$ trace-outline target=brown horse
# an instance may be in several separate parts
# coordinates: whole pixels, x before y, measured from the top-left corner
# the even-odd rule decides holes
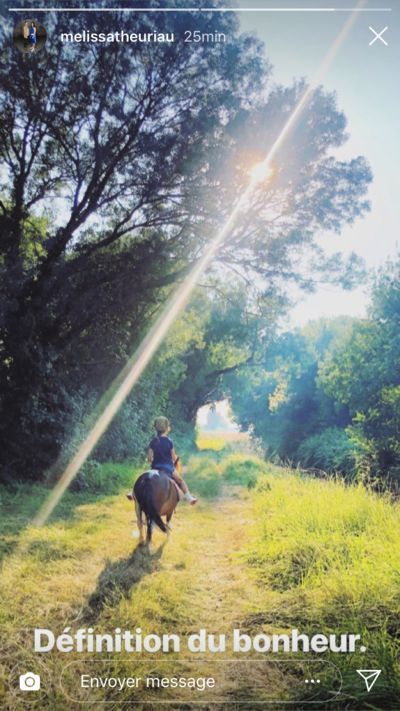
[[[139,531],[139,544],[144,543],[143,526],[143,520],[142,513],[146,515],[147,529],[147,533],[146,540],[149,545],[151,543],[153,527],[155,523],[165,534],[169,535],[170,531],[169,523],[172,517],[174,511],[179,501],[179,491],[178,487],[168,474],[161,470],[149,470],[140,475],[134,485],[132,493],[128,495],[128,499],[135,501],[136,518]],[[166,516],[166,523],[162,520],[162,516]]]

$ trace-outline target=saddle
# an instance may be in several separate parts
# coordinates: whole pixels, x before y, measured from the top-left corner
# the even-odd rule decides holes
[[[175,487],[178,495],[178,501],[180,501],[183,496],[183,492],[182,491],[179,487],[178,485],[172,477],[169,477],[170,480]],[[151,469],[146,472],[149,476],[149,478],[155,477],[157,476],[158,477],[163,470],[161,470]],[[132,491],[132,493],[131,493],[126,494],[127,498],[131,501],[135,501],[135,498]]]
[[[182,498],[183,494],[183,493],[177,483],[167,471],[164,472],[168,475],[168,476],[171,482],[175,487],[178,495],[178,501]],[[163,472],[164,471],[160,466],[160,470],[149,470],[152,472],[149,476],[159,475],[159,472]]]

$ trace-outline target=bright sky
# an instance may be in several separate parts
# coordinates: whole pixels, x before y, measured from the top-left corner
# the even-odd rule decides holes
[[[379,8],[378,12],[359,12],[357,21],[324,79],[323,83],[326,88],[337,92],[339,105],[348,119],[349,142],[337,153],[340,158],[363,154],[371,165],[374,177],[369,196],[372,203],[372,212],[352,227],[346,227],[340,236],[325,233],[320,237],[326,251],[358,252],[365,259],[368,267],[376,268],[399,249],[397,229],[399,214],[399,191],[398,170],[400,154],[400,100],[399,96],[400,36],[399,28],[400,9],[398,0],[368,0],[364,8]],[[247,12],[240,15],[243,30],[254,32],[266,43],[266,54],[274,65],[274,81],[290,84],[295,77],[311,77],[349,15],[343,13],[283,12]],[[292,324],[301,324],[312,318],[342,314],[364,315],[367,299],[363,287],[349,293],[329,286],[310,296],[292,310]],[[318,2],[287,0],[278,2],[271,0],[241,0],[240,7],[354,7],[356,0],[342,0]],[[369,47],[375,36],[368,27],[373,27],[378,33],[388,26],[382,37],[387,41],[387,46],[378,39]],[[392,13],[381,11],[393,5]]]
[[[226,422],[226,428],[229,430],[237,430],[238,428],[231,418],[231,414],[232,416],[230,405],[228,400],[224,400],[216,403],[215,407],[217,411]],[[208,405],[202,407],[198,410],[197,417],[197,424],[201,429],[206,425],[208,417],[211,407]]]

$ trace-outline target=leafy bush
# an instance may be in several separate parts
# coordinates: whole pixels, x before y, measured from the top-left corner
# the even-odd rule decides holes
[[[131,486],[137,473],[134,467],[128,464],[121,465],[110,462],[103,464],[93,460],[89,460],[84,464],[71,486],[71,490],[99,494],[110,495],[118,492],[122,486]]]
[[[266,473],[268,466],[264,461],[254,456],[239,454],[233,454],[224,459],[222,473],[224,479],[233,484],[248,486],[250,488],[254,487],[259,476]]]
[[[214,498],[220,494],[222,482],[221,469],[211,458],[208,458],[204,457],[193,457],[189,460],[188,467],[188,472],[185,479],[193,493],[206,498]]]
[[[356,459],[356,447],[353,441],[351,441],[346,431],[337,427],[331,427],[318,434],[313,435],[304,440],[299,447],[298,452],[299,460],[304,467],[314,467],[329,472],[340,472],[350,476],[355,475]]]

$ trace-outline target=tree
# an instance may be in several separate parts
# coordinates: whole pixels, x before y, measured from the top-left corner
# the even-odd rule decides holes
[[[320,382],[326,393],[348,408],[352,418],[352,425],[348,429],[351,437],[359,449],[358,464],[361,474],[368,478],[388,479],[392,485],[398,487],[400,479],[400,335],[400,292],[399,288],[400,262],[398,257],[377,273],[372,283],[372,301],[369,318],[356,322],[347,338],[333,350],[321,369]]]
[[[200,45],[195,52],[185,52],[180,43],[139,44],[128,53],[124,44],[78,46],[51,41],[38,57],[20,55],[11,47],[8,23],[2,26],[0,157],[2,161],[0,197],[1,278],[1,437],[0,468],[3,477],[37,476],[56,455],[75,421],[110,381],[144,333],[147,324],[172,285],[186,273],[229,214],[233,202],[247,181],[249,164],[263,155],[305,88],[302,84],[266,91],[270,70],[257,39],[239,35],[237,19],[231,14],[139,16],[142,29],[179,33],[195,27],[203,32],[224,31],[231,39],[212,48]],[[292,279],[307,287],[319,278],[341,279],[350,284],[350,273],[357,277],[357,260],[354,256],[346,266],[337,255],[328,261],[313,239],[321,228],[337,230],[369,209],[364,194],[372,176],[363,158],[338,162],[329,152],[346,140],[344,115],[337,109],[335,96],[317,90],[287,148],[281,152],[272,183],[261,186],[218,257],[221,264],[253,281],[256,273],[267,297]],[[90,12],[86,17],[87,29],[108,30],[108,16]],[[62,16],[47,15],[48,35],[57,37],[66,28]],[[130,30],[133,14],[119,13],[117,18],[118,30]],[[81,30],[78,15],[69,15],[68,31]]]
[[[186,374],[175,391],[171,392],[171,401],[178,403],[182,418],[194,428],[198,410],[203,406],[212,404],[230,395],[229,377],[255,367],[270,342],[271,343],[276,330],[278,312],[283,308],[282,300],[278,294],[268,297],[258,298],[241,283],[232,279],[220,285],[217,280],[210,281],[205,289],[198,289],[189,312],[201,318],[201,338],[188,349],[182,356]]]
[[[264,445],[269,456],[274,456],[311,466],[331,469],[326,458],[323,467],[321,457],[313,460],[309,448],[304,445],[310,439],[322,434],[329,428],[342,428],[351,422],[346,406],[336,403],[333,393],[327,394],[319,385],[317,377],[319,367],[336,342],[349,331],[352,321],[344,317],[330,320],[321,319],[293,332],[284,333],[275,338],[269,346],[259,367],[238,375],[229,383],[233,409],[240,424],[244,429],[251,429]],[[328,443],[333,437],[331,431],[327,438]]]
[[[28,452],[32,469],[43,467],[58,451],[72,406],[66,400],[62,385],[75,394],[78,383],[85,382],[85,389],[104,387],[143,332],[145,324],[164,295],[162,290],[182,275],[204,239],[203,196],[212,183],[210,157],[218,161],[220,136],[224,123],[240,109],[245,91],[251,93],[265,75],[262,59],[257,58],[257,42],[238,36],[236,20],[227,16],[218,20],[218,27],[232,34],[232,45],[210,54],[201,46],[195,56],[175,44],[140,45],[129,53],[123,45],[91,46],[85,52],[75,46],[52,42],[37,60],[14,52],[6,29],[2,37],[3,59],[0,77],[2,120],[0,135],[0,153],[3,163],[0,224],[2,263],[2,355],[0,373],[2,400],[2,457],[5,468],[19,468]],[[60,16],[47,18],[48,34],[58,37],[65,26]],[[108,21],[103,13],[87,15],[88,28],[102,29]],[[213,29],[217,18],[203,14],[195,24],[205,31]],[[157,30],[170,30],[172,20],[165,14],[157,16]],[[131,30],[132,16],[118,15],[119,30]],[[69,31],[77,31],[81,19],[70,15]],[[30,259],[26,257],[27,225],[29,229]],[[182,24],[181,18],[174,18],[174,30]],[[40,230],[33,229],[40,216]],[[195,20],[186,19],[188,29]],[[38,416],[44,429],[36,426]]]

